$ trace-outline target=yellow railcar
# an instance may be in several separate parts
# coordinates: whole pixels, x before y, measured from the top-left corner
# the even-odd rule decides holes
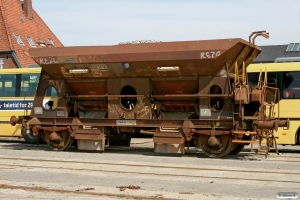
[[[249,65],[247,69],[249,82],[256,83],[259,76],[261,70],[262,72],[262,77],[265,77],[264,73],[267,71],[267,83],[269,86],[276,87],[280,89],[280,98],[275,107],[275,111],[277,114],[279,109],[280,116],[276,115],[282,119],[290,119],[290,128],[288,129],[279,127],[277,132],[273,135],[278,138],[277,140],[277,144],[288,145],[300,145],[300,62],[285,62],[281,63],[253,64]]]
[[[27,130],[20,125],[15,126],[11,126],[9,120],[12,115],[19,116],[26,114],[30,114],[34,97],[39,81],[41,68],[18,68],[16,69],[1,69],[0,72],[0,137],[24,137],[25,141],[29,143],[36,143],[39,141],[39,137],[35,137],[32,135],[30,130]]]

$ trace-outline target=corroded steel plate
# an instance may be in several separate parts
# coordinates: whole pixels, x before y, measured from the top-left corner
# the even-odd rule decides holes
[[[107,46],[64,47],[44,48],[33,48],[28,51],[30,55],[48,74],[54,78],[64,78],[68,80],[86,78],[131,77],[171,77],[194,76],[204,75],[206,76],[217,75],[226,63],[229,68],[232,68],[233,63],[237,62],[240,66],[242,61],[246,61],[246,65],[250,64],[260,51],[260,47],[250,45],[247,41],[240,39],[222,39],[218,40],[189,41],[177,42],[167,42],[136,44],[127,44]]]

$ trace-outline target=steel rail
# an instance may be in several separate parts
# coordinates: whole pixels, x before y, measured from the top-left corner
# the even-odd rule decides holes
[[[6,160],[4,159],[10,160],[14,160],[14,161],[18,160],[27,161],[46,162],[50,162],[57,163],[57,162],[68,163],[87,164],[94,165],[110,165],[132,167],[146,167],[153,168],[158,169],[156,168],[169,169],[179,169],[186,170],[207,171],[222,171],[227,172],[248,173],[257,173],[276,174],[280,174],[284,175],[288,174],[293,175],[299,175],[300,177],[300,172],[291,172],[275,171],[271,171],[251,170],[245,170],[225,169],[212,168],[194,167],[187,167],[171,166],[153,165],[133,164],[114,163],[106,162],[94,162],[76,161],[58,160],[46,159],[42,159],[20,158],[16,157],[12,158],[0,157],[1,160]],[[14,165],[7,165],[7,164],[4,166],[19,166],[18,164]],[[112,170],[111,172],[118,172],[113,170]],[[32,167],[38,167],[36,166],[29,166]]]
[[[97,169],[76,168],[65,167],[61,167],[58,169],[62,170],[81,171],[101,172],[112,173],[132,174],[145,175],[149,175],[154,176],[152,175],[161,176],[179,177],[192,178],[205,178],[214,179],[235,180],[252,181],[269,182],[274,182],[274,179],[262,179],[254,178],[234,177],[227,177],[217,176],[197,175],[178,174],[158,173],[143,172],[129,171],[119,171],[115,170]],[[5,164],[5,166],[1,167],[0,168],[1,169],[10,169],[14,170],[18,168],[27,168],[27,170],[30,166],[32,169],[36,168],[40,168],[44,169],[53,170],[53,167],[41,166],[30,165],[26,164],[27,165],[21,165],[17,164],[13,165]],[[276,180],[277,183],[281,182],[282,183],[295,183],[300,184],[300,181],[279,180]],[[242,173],[245,171],[238,171],[238,173]],[[266,173],[266,171],[264,171],[260,173]],[[17,167],[14,169],[10,167],[12,167]],[[150,166],[146,166],[144,167],[148,167]],[[226,171],[228,170],[223,170]]]

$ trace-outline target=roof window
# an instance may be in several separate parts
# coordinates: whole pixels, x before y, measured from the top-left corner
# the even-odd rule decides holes
[[[291,52],[300,51],[300,43],[290,43],[287,48],[286,51],[287,52]]]
[[[24,43],[20,36],[21,35],[13,35],[16,37],[18,44],[23,45],[24,45]]]
[[[52,39],[50,38],[48,38],[49,43],[54,46],[54,43]]]
[[[32,47],[36,47],[37,46],[34,42],[31,37],[28,36],[26,37],[29,43]]]
[[[36,42],[37,44],[37,46],[46,47],[46,45],[44,41],[40,38],[38,42]]]

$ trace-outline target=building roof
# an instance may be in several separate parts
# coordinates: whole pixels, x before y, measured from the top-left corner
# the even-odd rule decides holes
[[[281,45],[276,45],[260,46],[262,51],[256,58],[253,62],[254,63],[267,63],[274,62],[277,58],[296,57],[300,57],[300,51],[298,50],[290,50],[290,47],[288,50],[288,47],[293,46],[291,44],[299,44],[300,43],[292,43],[290,44]],[[296,49],[299,49],[299,45],[298,48]]]
[[[0,39],[0,57],[5,58],[11,58],[11,56],[5,55],[1,52],[9,52],[13,51],[22,67],[27,67],[27,66],[36,64],[34,60],[32,60],[28,53],[28,48],[37,48],[42,46],[46,46],[50,47],[52,42],[55,47],[62,47],[63,45],[55,35],[35,11],[32,7],[32,0],[0,0],[0,33],[1,31]],[[18,66],[12,65],[6,66],[5,64],[5,68],[13,68]],[[8,64],[13,62],[7,62]]]

